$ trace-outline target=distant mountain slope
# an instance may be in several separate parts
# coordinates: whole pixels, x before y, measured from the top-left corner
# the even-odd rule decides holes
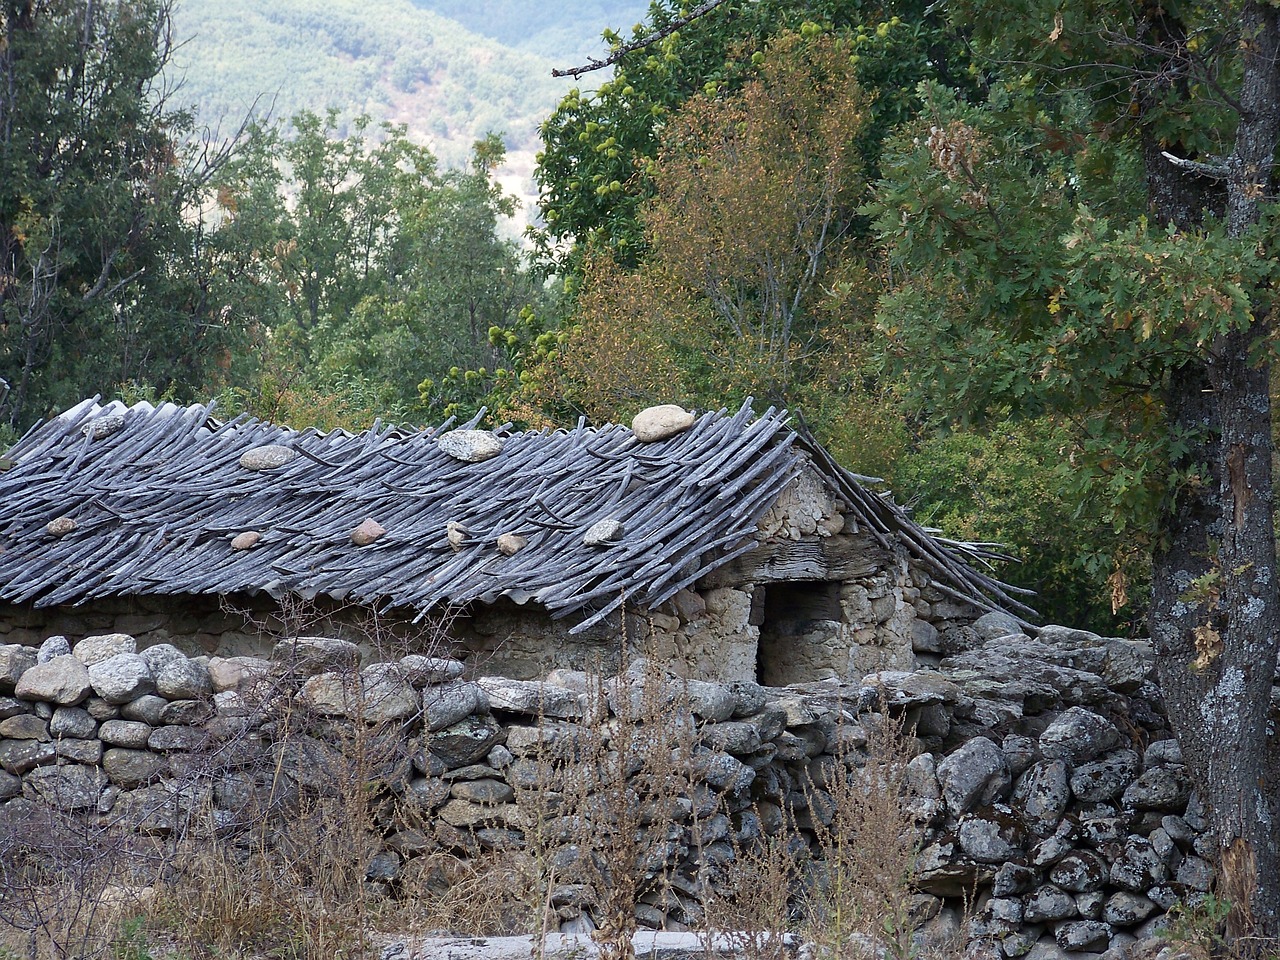
[[[415,135],[431,140],[445,160],[460,161],[473,140],[489,130],[501,130],[512,144],[525,144],[566,87],[550,76],[551,62],[531,53],[515,51],[406,0],[251,0],[184,0],[175,13],[175,35],[188,41],[176,53],[174,68],[186,80],[178,98],[197,107],[205,122],[236,123],[254,103],[273,107],[273,115],[286,118],[304,107],[320,111],[332,106],[351,116],[363,113],[408,124]]]
[[[554,58],[580,58],[585,55],[600,55],[600,32],[608,26],[627,36],[630,26],[645,19],[649,7],[648,0],[573,0],[569,2],[549,2],[545,0],[411,0],[415,5],[454,20],[473,32],[495,39],[511,47]]]
[[[181,81],[176,101],[194,107],[203,122],[224,132],[232,131],[253,107],[285,120],[304,108],[320,112],[335,106],[347,120],[361,114],[406,125],[412,138],[429,145],[445,165],[460,165],[467,159],[472,143],[489,131],[501,132],[508,147],[508,163],[499,175],[506,188],[523,199],[528,216],[536,194],[531,180],[540,124],[573,83],[551,77],[551,69],[565,58],[602,52],[598,33],[629,6],[637,20],[647,8],[647,0],[588,0],[562,4],[531,0],[272,0],[181,0],[174,14],[175,37],[181,42],[172,66],[173,78]],[[456,14],[484,31],[471,31],[445,14]],[[502,42],[519,39],[522,51]]]

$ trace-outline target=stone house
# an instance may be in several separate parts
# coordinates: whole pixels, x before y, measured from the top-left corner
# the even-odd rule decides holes
[[[208,407],[85,402],[28,432],[0,461],[0,643],[37,643],[51,634],[129,633],[143,646],[170,642],[191,654],[250,655],[302,630],[415,649],[446,648],[477,673],[532,678],[556,667],[616,669],[628,646],[662,657],[693,677],[781,684],[910,667],[969,644],[968,624],[986,609],[1033,614],[982,569],[982,549],[934,537],[885,494],[873,492],[772,408],[757,417],[750,408],[693,415],[677,407],[651,408],[627,426],[524,432],[476,429],[476,423],[411,432],[378,425],[364,433],[299,431],[241,416],[221,423]]]

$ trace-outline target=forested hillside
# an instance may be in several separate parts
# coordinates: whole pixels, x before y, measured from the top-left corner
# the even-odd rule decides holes
[[[239,119],[255,103],[284,118],[301,109],[339,108],[346,120],[361,113],[411,124],[417,132],[436,140],[442,153],[489,130],[503,132],[515,142],[526,143],[562,87],[550,77],[550,61],[535,55],[515,52],[404,0],[333,0],[320,6],[311,0],[285,0],[267,5],[243,0],[188,0],[175,10],[174,34],[185,42],[176,51],[172,68],[184,80],[177,99],[197,106],[202,120]]]
[[[446,166],[464,164],[474,141],[493,131],[501,135],[509,151],[501,180],[531,208],[535,195],[531,180],[539,125],[571,83],[551,77],[553,67],[602,50],[601,29],[632,24],[646,10],[644,0],[597,0],[576,5],[523,2],[458,3],[447,0],[282,0],[268,4],[244,0],[185,0],[173,10],[175,49],[169,75],[178,83],[174,101],[195,108],[201,122],[230,133],[250,111],[286,120],[300,110],[340,110],[336,134],[345,136],[353,119],[362,114],[404,125],[413,141],[427,144]]]
[[[411,0],[415,5],[456,21],[471,31],[497,40],[506,45],[548,57],[573,59],[600,52],[600,33],[605,27],[621,31],[643,20],[648,10],[648,0],[575,0],[571,2],[550,3],[545,0]]]

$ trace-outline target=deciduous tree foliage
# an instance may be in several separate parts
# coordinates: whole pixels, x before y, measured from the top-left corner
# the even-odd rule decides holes
[[[587,262],[573,325],[563,344],[556,389],[597,418],[626,416],[645,403],[673,400],[700,406],[732,405],[747,396],[818,412],[824,404],[871,427],[889,420],[878,392],[859,378],[856,343],[865,342],[878,283],[849,234],[865,184],[857,142],[870,118],[870,98],[862,93],[851,58],[852,41],[819,33],[809,37],[785,33],[766,46],[754,77],[732,94],[697,94],[670,117],[652,173],[655,193],[641,211],[646,259],[632,271],[602,253]],[[859,455],[862,469],[879,469],[901,431],[868,432]]]
[[[921,390],[943,395],[978,417],[1002,406],[1026,412],[1056,410],[1075,419],[1085,438],[1078,473],[1135,537],[1150,539],[1154,552],[1151,634],[1158,648],[1161,684],[1188,763],[1211,810],[1220,855],[1221,893],[1232,902],[1231,929],[1246,952],[1262,954],[1280,933],[1280,840],[1275,737],[1269,731],[1277,636],[1268,377],[1274,263],[1273,162],[1280,129],[1280,29],[1275,8],[1262,4],[1144,6],[1026,3],[1014,11],[976,1],[957,8],[988,60],[989,96],[967,100],[937,86],[922,91],[929,109],[887,156],[874,214],[890,255],[895,286],[883,300],[881,326],[894,355]]]
[[[0,422],[19,428],[50,412],[125,380],[143,380],[185,392],[208,377],[235,333],[212,308],[202,254],[203,234],[190,213],[221,153],[187,146],[190,118],[167,107],[159,76],[169,54],[167,0],[8,0],[0,6],[0,381]]]
[[[222,296],[257,338],[260,349],[242,360],[244,386],[228,398],[232,404],[299,425],[313,422],[305,408],[329,411],[323,397],[343,397],[355,417],[415,418],[440,399],[431,385],[447,377],[450,367],[493,365],[489,328],[510,323],[539,290],[513,242],[500,237],[500,222],[512,214],[512,203],[490,179],[504,149],[495,135],[478,142],[469,168],[441,172],[429,150],[407,140],[404,129],[385,125],[374,134],[361,119],[348,137],[336,137],[337,116],[303,113],[294,118],[291,131],[264,127],[224,179],[218,195],[225,221],[217,232]],[[326,414],[324,425],[351,425],[348,419]]]
[[[644,250],[639,212],[656,189],[652,175],[663,128],[671,114],[695,94],[731,93],[753,78],[767,40],[786,32],[846,32],[856,46],[854,68],[866,88],[878,91],[857,146],[872,167],[883,132],[915,111],[915,82],[949,68],[948,52],[960,48],[941,14],[928,4],[909,0],[885,3],[838,0],[799,3],[794,0],[732,0],[654,45],[623,56],[613,75],[594,90],[574,89],[541,128],[545,144],[536,173],[546,227],[544,253],[573,277],[590,244],[602,247],[627,267],[637,265]],[[689,5],[676,0],[655,0],[647,22],[633,28],[637,37],[663,29],[681,17]],[[618,33],[606,30],[605,37],[616,48],[624,42]]]

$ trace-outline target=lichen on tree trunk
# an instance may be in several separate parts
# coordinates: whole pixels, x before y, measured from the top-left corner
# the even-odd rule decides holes
[[[1250,327],[1215,336],[1204,358],[1188,361],[1170,380],[1166,401],[1171,435],[1195,438],[1181,462],[1171,465],[1185,477],[1168,506],[1162,527],[1165,539],[1158,550],[1150,625],[1160,656],[1161,685],[1182,749],[1210,813],[1219,855],[1219,894],[1232,903],[1228,931],[1242,956],[1265,954],[1280,936],[1280,796],[1275,739],[1269,730],[1280,614],[1277,608],[1276,553],[1273,524],[1271,409],[1267,352],[1270,326],[1268,309],[1258,304]],[[1258,220],[1269,188],[1280,127],[1280,20],[1275,9],[1252,1],[1244,7],[1242,54],[1244,71],[1234,149],[1212,189],[1221,199],[1202,208],[1221,208],[1229,236],[1240,237]],[[1148,178],[1154,213],[1180,229],[1193,229],[1200,212],[1174,199],[1207,187],[1202,176],[1157,161],[1148,151]]]

